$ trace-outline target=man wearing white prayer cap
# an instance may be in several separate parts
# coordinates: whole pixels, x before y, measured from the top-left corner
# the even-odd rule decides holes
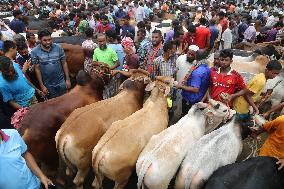
[[[195,59],[195,54],[199,49],[199,47],[195,45],[190,45],[188,48],[188,53],[186,54],[181,55],[177,58],[176,62],[177,76],[177,80],[179,83],[183,81],[184,78],[192,64]]]
[[[176,65],[177,73],[176,78],[178,83],[182,83],[185,77],[193,63],[195,59],[196,51],[200,50],[199,49],[199,47],[195,45],[190,45],[188,48],[188,52],[187,54],[183,54],[178,57],[176,61]],[[182,100],[182,90],[178,90],[177,95],[176,102],[174,102],[174,105],[177,106],[177,110],[181,110]],[[178,117],[180,116],[179,111],[174,111],[179,115],[175,115]]]
[[[201,101],[208,89],[209,85],[210,77],[210,73],[211,71],[206,61],[203,60],[203,53],[205,53],[194,46],[190,46],[187,55],[187,63],[189,64],[189,68],[185,71],[187,71],[184,77],[180,83],[176,85],[176,89],[181,89],[182,91],[181,96],[182,94],[182,112],[181,116],[183,116],[187,114],[189,109],[196,103]],[[191,63],[190,64],[188,59],[194,58],[196,60]]]

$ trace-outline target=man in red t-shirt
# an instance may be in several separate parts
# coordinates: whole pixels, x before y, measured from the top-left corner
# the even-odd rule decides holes
[[[204,18],[200,18],[199,21],[200,22],[200,26],[196,28],[196,36],[195,41],[196,39],[196,44],[200,49],[204,49],[209,48],[210,44],[210,39],[211,33],[209,29],[205,26],[206,24],[206,19]]]
[[[219,69],[214,68],[213,67],[211,71],[210,94],[211,98],[215,100],[220,101],[231,104],[232,100],[239,96],[241,96],[245,95],[248,91],[245,84],[243,77],[236,71],[231,69],[231,65],[233,56],[233,53],[231,49],[225,49],[220,52],[220,60]]]
[[[112,28],[111,24],[110,24],[107,16],[105,15],[104,14],[101,18],[101,22],[97,27],[96,29],[98,33],[105,33],[107,31],[112,30]]]
[[[219,14],[219,24],[221,25],[222,29],[222,33],[228,28],[229,24],[229,22],[226,17],[225,18],[226,12],[225,14],[222,10]]]
[[[182,44],[182,50],[181,54],[186,54],[188,50],[188,47],[191,45],[196,45],[196,27],[194,25],[190,25],[188,29],[188,32],[185,33],[183,37]]]

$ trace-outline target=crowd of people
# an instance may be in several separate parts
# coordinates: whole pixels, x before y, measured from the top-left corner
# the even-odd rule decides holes
[[[26,146],[17,132],[6,130],[11,127],[11,117],[15,111],[65,94],[71,87],[71,81],[64,51],[60,45],[52,42],[51,33],[55,30],[62,30],[66,36],[85,36],[85,41],[81,44],[85,54],[84,70],[89,73],[93,65],[103,63],[108,65],[114,75],[113,82],[107,87],[111,89],[110,96],[115,94],[116,89],[113,85],[120,84],[129,70],[141,68],[149,72],[152,79],[158,76],[169,76],[178,81],[170,97],[174,100],[174,107],[169,108],[171,118],[176,106],[181,106],[182,112],[180,116],[184,116],[195,103],[211,98],[223,102],[235,110],[241,119],[249,119],[252,114],[259,114],[259,108],[256,104],[260,99],[267,80],[275,77],[282,71],[282,65],[278,60],[271,58],[267,65],[264,73],[257,74],[246,83],[242,75],[231,67],[234,55],[232,49],[243,43],[252,45],[264,42],[272,44],[282,45],[284,37],[284,5],[281,1],[221,1],[217,0],[205,1],[179,2],[175,0],[169,1],[110,1],[106,0],[94,1],[70,2],[66,1],[54,2],[20,0],[11,4],[14,18],[9,25],[12,35],[26,32],[26,38],[20,37],[13,41],[8,33],[1,31],[0,52],[0,123],[1,127],[0,138],[0,175],[5,175],[3,168],[2,154],[9,153],[8,149],[17,149],[17,153],[14,158],[21,158],[21,165],[27,166],[46,186],[52,182],[45,177],[36,165]],[[278,157],[281,169],[284,164],[283,136],[284,132],[284,119],[282,115],[278,119],[263,126],[263,130],[254,132],[259,133],[265,130],[269,132],[272,137],[262,148],[260,155]],[[44,28],[38,32],[37,36],[31,32],[23,18],[37,12],[40,18],[50,19],[49,28]],[[171,19],[171,28],[165,32],[155,28],[156,24]],[[20,180],[25,188],[37,188],[39,184],[38,180],[34,180],[33,184],[29,183],[32,178]],[[284,106],[284,102],[264,113],[266,119],[274,111],[281,110]],[[214,53],[214,66],[210,68],[207,58],[209,53]],[[0,177],[0,186],[7,186],[8,177]],[[14,183],[9,183],[11,188],[20,188]],[[7,165],[5,169],[13,169]],[[22,172],[21,167],[15,168]],[[280,133],[276,137],[275,132]],[[5,148],[1,147],[7,143]],[[10,174],[19,174],[15,172]]]

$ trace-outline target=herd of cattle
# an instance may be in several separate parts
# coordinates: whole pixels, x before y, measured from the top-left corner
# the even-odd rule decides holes
[[[37,160],[46,165],[49,173],[55,175],[59,166],[59,158],[67,165],[66,174],[70,176],[75,176],[73,181],[77,188],[83,188],[84,179],[91,169],[96,176],[92,185],[96,188],[102,188],[102,183],[104,176],[116,182],[114,189],[121,189],[125,187],[132,173],[136,170],[138,181],[137,188],[166,189],[175,178],[174,187],[178,189],[186,188],[227,189],[253,189],[284,188],[284,173],[277,171],[274,158],[264,157],[254,157],[240,163],[234,163],[242,152],[244,133],[240,126],[239,121],[234,118],[235,112],[223,104],[210,99],[208,103],[198,103],[191,108],[188,113],[175,124],[169,127],[167,101],[167,97],[175,83],[172,78],[164,77],[157,77],[153,82],[145,70],[132,70],[128,79],[123,82],[117,95],[107,99],[103,99],[103,91],[110,81],[112,76],[108,67],[103,65],[95,65],[90,74],[83,71],[84,53],[80,45],[83,38],[76,36],[54,38],[56,42],[60,43],[65,52],[67,61],[71,74],[76,75],[77,85],[67,94],[32,106],[22,121],[19,130],[30,151]],[[234,50],[234,60],[232,67],[242,73],[251,75],[263,72],[270,57],[278,57],[280,53],[274,46],[254,46],[255,53],[239,50]],[[274,79],[267,82],[266,90],[273,89],[272,94],[268,100],[273,106],[284,101],[284,74],[282,73]],[[255,122],[266,122],[259,116],[254,116]],[[150,92],[150,96],[144,100],[145,92]],[[208,59],[212,63],[213,53]],[[37,21],[36,26],[42,27]],[[31,24],[29,29],[33,29]]]
[[[132,70],[128,79],[123,82],[117,95],[107,99],[103,99],[103,91],[110,81],[112,76],[107,66],[101,65],[95,65],[90,74],[78,70],[82,68],[82,64],[74,63],[75,58],[69,58],[73,61],[68,62],[71,71],[76,74],[77,85],[68,93],[60,97],[34,105],[25,116],[21,123],[20,132],[30,151],[36,159],[47,166],[49,173],[56,173],[59,163],[59,157],[67,166],[66,175],[75,176],[73,181],[77,188],[83,188],[84,180],[89,171],[93,170],[95,177],[93,184],[94,188],[102,188],[102,183],[104,176],[116,182],[114,189],[121,189],[125,187],[133,171],[136,170],[138,178],[138,188],[161,189],[166,189],[175,177],[175,188],[229,188],[271,188],[271,186],[283,187],[283,179],[277,170],[274,158],[260,157],[250,159],[238,164],[233,164],[242,152],[244,133],[241,128],[238,120],[234,118],[235,111],[223,104],[210,99],[208,103],[198,103],[192,107],[188,113],[175,124],[169,127],[167,103],[167,97],[175,83],[172,78],[164,77],[158,77],[152,82],[147,72],[143,70]],[[245,62],[235,61],[232,66],[239,71],[254,70],[253,74],[263,72],[264,66],[268,60],[267,56],[261,55],[255,58],[251,55],[242,58],[253,61]],[[284,100],[283,89],[283,82],[275,87],[276,82],[284,79],[282,74],[268,83],[267,88],[274,88],[271,99],[273,105]],[[69,56],[78,56],[76,48],[81,47],[68,44],[62,44],[63,48],[77,53],[70,53],[66,51],[67,61]],[[259,116],[255,116],[256,123],[266,121]],[[268,175],[274,179],[263,180],[263,175]],[[150,96],[144,100],[146,90],[150,92]],[[234,175],[237,171],[240,175]]]

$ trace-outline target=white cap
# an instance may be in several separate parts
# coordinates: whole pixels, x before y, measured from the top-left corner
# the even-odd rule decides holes
[[[203,8],[199,7],[198,6],[197,11],[202,11],[202,9]]]
[[[187,48],[190,50],[194,51],[195,52],[199,50],[199,47],[195,45],[191,45]]]
[[[279,15],[283,15],[283,11],[279,11],[278,15],[279,13]]]

